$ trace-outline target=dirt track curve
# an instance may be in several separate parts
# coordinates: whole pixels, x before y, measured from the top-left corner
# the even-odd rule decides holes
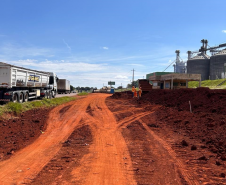
[[[0,162],[0,184],[70,184],[93,185],[113,185],[170,184],[202,184],[193,169],[187,168],[186,163],[179,157],[166,140],[154,132],[155,129],[146,125],[155,122],[154,118],[149,116],[160,106],[154,106],[148,111],[144,111],[144,108],[137,107],[127,101],[121,104],[108,98],[111,95],[103,94],[93,94],[84,98],[56,107],[50,112],[47,129],[37,140],[30,145],[15,153],[10,159]]]

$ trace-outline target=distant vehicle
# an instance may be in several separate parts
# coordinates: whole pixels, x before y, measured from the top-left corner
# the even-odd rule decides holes
[[[29,99],[46,98],[50,99],[55,97],[57,93],[57,83],[58,79],[55,73],[50,72],[46,72],[29,69],[13,65],[1,62],[0,63],[0,102],[9,102],[9,101],[22,103],[23,102],[27,102]]]
[[[70,90],[70,81],[65,79],[59,79],[57,83],[58,90],[57,88],[58,95],[59,94],[64,94],[62,93],[67,94],[69,93],[69,95],[71,91]]]

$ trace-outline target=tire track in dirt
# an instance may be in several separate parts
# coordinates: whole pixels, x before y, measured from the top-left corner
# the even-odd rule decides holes
[[[184,165],[177,157],[177,155],[168,144],[154,133],[147,125],[147,124],[140,120],[139,121],[146,130],[150,133],[153,138],[154,141],[159,143],[159,147],[161,145],[169,154],[173,160],[173,161],[179,168],[180,172],[183,176],[187,183],[193,185],[199,185],[200,183],[196,180],[195,179],[191,173],[187,171],[185,166]]]
[[[109,185],[118,184],[123,185],[123,184],[127,185],[129,184],[134,185],[137,183],[133,178],[132,166],[131,161],[124,138],[122,137],[121,132],[117,130],[117,123],[114,116],[107,107],[105,103],[105,98],[109,96],[109,95],[98,94],[96,98],[90,103],[90,108],[88,109],[89,115],[93,115],[93,121],[95,121],[95,127],[92,127],[93,131],[93,143],[90,147],[90,153],[85,156],[80,162],[84,165],[79,168],[73,170],[72,174],[74,174],[74,179],[80,179],[80,182],[85,185],[103,185],[107,184]],[[80,172],[85,172],[83,174]],[[92,113],[89,112],[92,110]]]
[[[193,176],[190,172],[188,172],[183,164],[177,157],[174,151],[160,138],[145,124],[151,124],[155,125],[155,123],[145,123],[141,121],[142,118],[153,113],[153,112],[161,106],[157,106],[153,105],[147,108],[151,111],[143,110],[144,113],[137,113],[134,110],[134,115],[128,117],[121,120],[119,126],[122,130],[123,135],[126,140],[129,149],[133,164],[133,169],[135,172],[135,176],[138,184],[184,184],[182,185],[189,184],[193,185],[201,184]],[[122,110],[124,102],[119,100],[118,102],[116,99],[115,104],[120,105]],[[109,99],[107,101],[110,106],[113,107],[115,106]],[[116,110],[113,114],[117,114]],[[125,110],[125,113],[129,110]]]
[[[141,118],[145,116],[150,114],[150,112],[144,112],[146,113],[142,113],[136,114],[124,119],[118,123],[118,128],[124,128],[133,121],[139,120]]]
[[[17,152],[8,160],[0,162],[0,184],[20,184],[30,182],[36,175],[53,157],[61,148],[61,142],[66,140],[70,135],[78,124],[82,117],[85,110],[88,105],[89,98],[87,96],[87,102],[82,99],[59,106],[53,109],[50,114],[47,122],[48,124],[46,131],[33,143],[25,148]],[[59,112],[62,108],[69,105],[73,105],[61,116]]]
[[[63,143],[62,142],[62,147],[61,149],[57,154],[40,172],[37,176],[30,184],[38,185],[43,184],[53,184],[51,183],[60,184],[66,184],[71,178],[71,172],[75,167],[79,167],[80,165],[80,161],[83,156],[89,152],[89,146],[92,142],[92,136],[90,127],[88,125],[84,125],[73,131],[73,132],[67,140]],[[78,184],[78,182],[74,181],[71,183]]]
[[[125,142],[120,131],[117,130],[117,124],[115,118],[105,104],[105,99],[110,95],[98,94],[91,94],[84,99],[69,103],[57,107],[52,110],[49,116],[47,129],[34,143],[15,154],[11,159],[0,163],[0,184],[31,184],[32,180],[34,185],[40,182],[44,184],[72,184],[88,184],[97,185],[106,184],[110,185],[115,184],[126,185],[130,184],[133,185],[137,184],[133,177],[132,165],[129,153]],[[63,158],[68,157],[65,152],[72,152],[71,148],[67,148],[67,151],[62,147],[69,136],[73,137],[75,132],[72,132],[76,129],[81,129],[88,126],[92,135],[93,144],[89,145],[89,152],[84,155],[73,158],[72,162],[67,162],[69,158]],[[50,175],[43,173],[49,171],[53,173]],[[81,147],[78,151],[82,151]],[[73,162],[75,159],[77,163]],[[63,157],[62,159],[58,157]]]
[[[130,153],[133,163],[133,170],[135,173],[136,179],[138,184],[151,184],[160,185],[164,184],[183,185],[187,184],[183,179],[178,172],[178,167],[174,163],[171,157],[166,152],[164,148],[154,141],[150,135],[139,121],[135,121],[130,123],[127,127],[123,129],[122,133],[127,142]]]

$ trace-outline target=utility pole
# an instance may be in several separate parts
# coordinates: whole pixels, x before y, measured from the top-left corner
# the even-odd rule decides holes
[[[132,69],[134,70],[130,70],[133,71],[132,82],[132,86],[134,86],[134,71],[136,70]]]

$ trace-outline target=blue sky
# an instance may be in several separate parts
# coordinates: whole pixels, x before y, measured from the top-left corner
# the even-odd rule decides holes
[[[197,50],[201,47],[200,39],[208,39],[210,46],[226,43],[226,16],[225,14],[226,0],[196,0],[183,1],[175,0],[83,0],[69,0],[65,1],[59,0],[25,0],[21,1],[15,0],[0,0],[1,9],[0,14],[0,61],[25,67],[39,70],[56,72],[59,78],[66,78],[70,80],[72,85],[76,87],[78,86],[101,87],[109,81],[116,81],[116,87],[121,85],[126,86],[132,78],[132,69],[135,68],[135,79],[142,78],[148,73],[158,71],[162,71],[168,66],[171,61],[175,60],[175,50],[179,49],[181,52],[181,57],[186,60],[188,50]],[[173,71],[173,67],[169,67],[168,71]]]

